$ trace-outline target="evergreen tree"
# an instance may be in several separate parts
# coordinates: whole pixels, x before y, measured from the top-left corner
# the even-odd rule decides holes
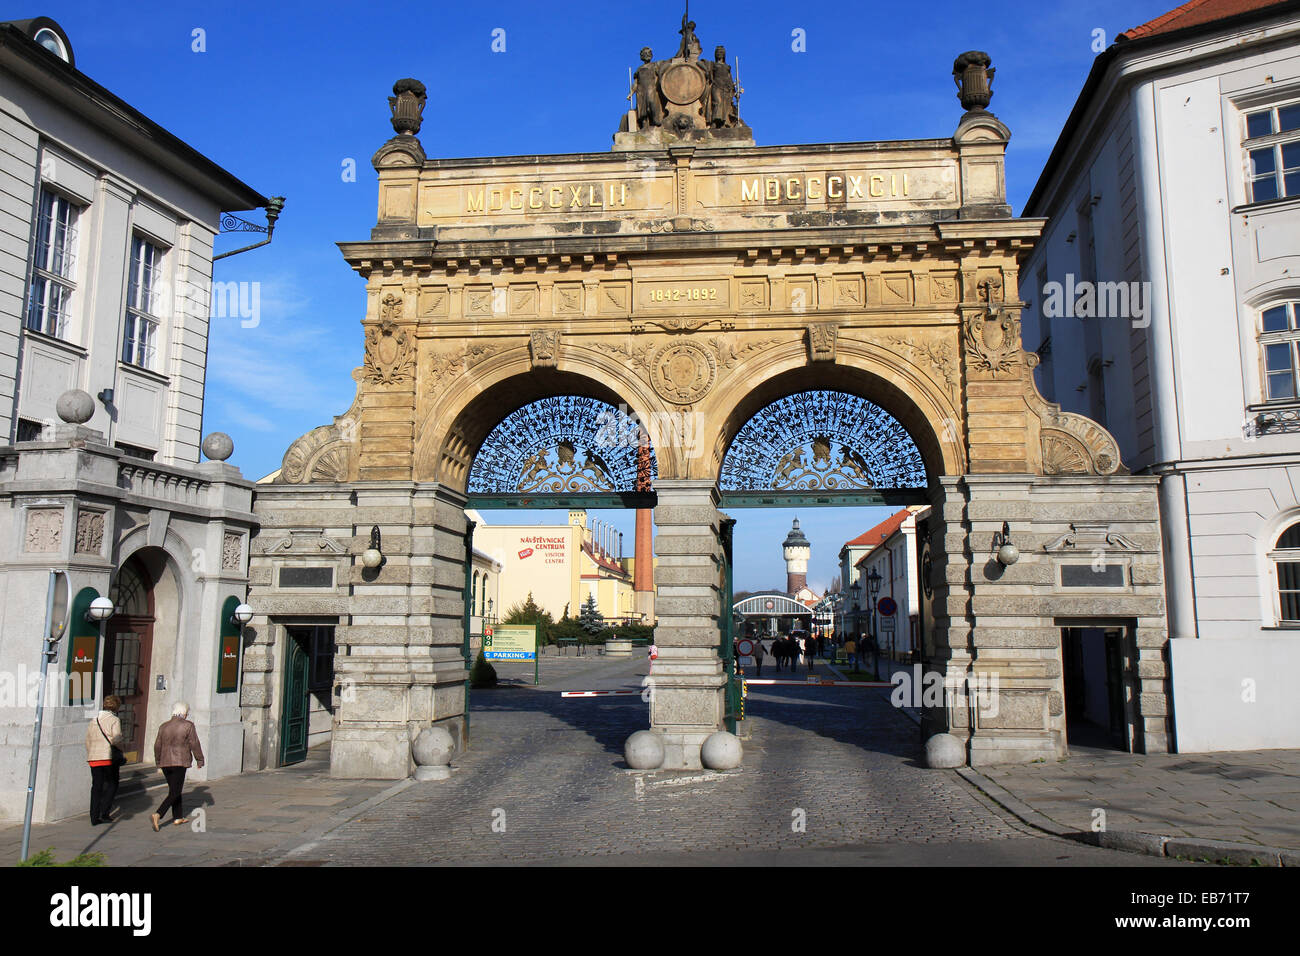
[[[606,628],[605,621],[597,605],[594,594],[589,593],[580,610],[579,623],[588,634],[595,635],[603,632]]]
[[[537,637],[539,646],[544,645],[550,642],[551,630],[554,622],[550,613],[539,606],[535,601],[530,590],[525,602],[518,603],[511,607],[500,623],[504,624],[537,625]]]

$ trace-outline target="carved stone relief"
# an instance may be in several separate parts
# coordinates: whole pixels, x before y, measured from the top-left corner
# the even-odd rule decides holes
[[[242,535],[234,532],[225,532],[223,537],[222,560],[222,569],[238,571],[241,567],[242,551]]]
[[[64,517],[64,509],[30,509],[28,513],[25,551],[33,553],[54,553],[60,551]]]
[[[957,363],[951,347],[948,342],[917,341],[897,335],[891,335],[885,339],[911,361],[918,366],[923,362],[929,366],[930,377],[943,386],[950,399],[956,401],[959,378]]]
[[[716,360],[704,348],[689,341],[681,341],[662,346],[651,361],[651,383],[660,397],[676,404],[691,404],[703,398],[711,388],[717,376]]]
[[[988,371],[995,376],[999,373],[1014,370],[1021,354],[1020,323],[1017,310],[1004,309],[998,306],[991,305],[968,316],[964,333],[964,341],[977,369]]]
[[[76,554],[102,554],[105,523],[105,516],[104,512],[79,511],[77,518],[77,528],[75,546]]]
[[[811,361],[835,361],[838,329],[837,323],[829,322],[823,323],[814,323],[809,326],[808,335],[809,352]]]
[[[723,368],[728,370],[751,355],[779,344],[781,340],[777,338],[770,338],[751,341],[737,348],[730,337],[714,337],[709,340],[709,345],[713,348],[718,364]]]
[[[414,370],[414,344],[406,330],[396,325],[396,319],[400,314],[402,299],[396,295],[390,294],[383,298],[380,323],[368,329],[366,334],[365,351],[366,380],[375,384],[401,384],[406,382]]]
[[[557,366],[560,335],[558,331],[536,330],[530,334],[529,346],[532,364],[533,368],[546,367],[552,368]]]
[[[456,351],[437,353],[430,356],[428,368],[428,381],[431,386],[451,379],[501,351],[501,346],[489,344],[469,344]]]

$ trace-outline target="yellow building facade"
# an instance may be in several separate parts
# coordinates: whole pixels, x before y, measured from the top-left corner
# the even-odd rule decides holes
[[[586,510],[571,510],[566,524],[492,524],[482,512],[467,511],[470,520],[475,522],[474,547],[501,567],[492,581],[495,617],[501,619],[530,596],[557,621],[566,614],[576,618],[589,595],[594,595],[601,614],[610,623],[625,621],[642,622],[635,608],[631,557],[622,557],[617,533],[609,526],[590,522]]]

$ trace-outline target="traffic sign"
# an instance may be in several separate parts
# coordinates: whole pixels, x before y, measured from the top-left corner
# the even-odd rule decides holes
[[[741,657],[748,657],[752,656],[754,648],[753,641],[747,638],[742,638],[737,645],[737,649]]]
[[[897,605],[894,599],[889,596],[883,596],[878,600],[877,607],[878,612],[885,617],[892,617],[897,611]]]

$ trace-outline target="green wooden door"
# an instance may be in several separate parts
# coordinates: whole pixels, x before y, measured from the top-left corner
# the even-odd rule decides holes
[[[281,725],[281,765],[289,765],[304,760],[307,754],[309,725],[309,704],[308,687],[310,659],[307,647],[307,640],[293,628],[287,628],[284,691]]]

